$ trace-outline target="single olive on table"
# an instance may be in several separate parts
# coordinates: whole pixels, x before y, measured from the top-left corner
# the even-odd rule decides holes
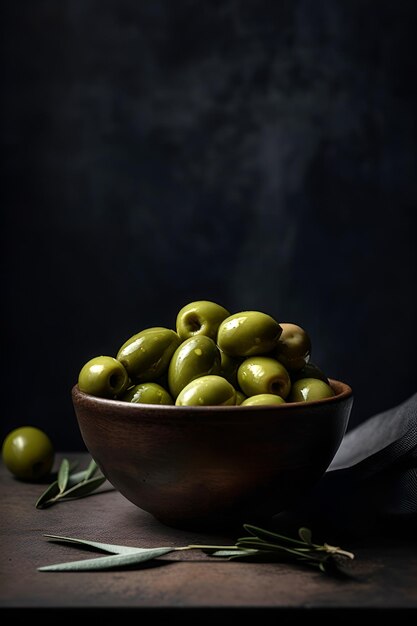
[[[11,473],[16,477],[24,481],[36,481],[42,479],[50,473],[53,465],[55,454],[53,445],[49,437],[45,432],[38,428],[33,426],[24,426],[13,429],[5,438],[2,445],[2,457],[4,464]]]
[[[315,364],[311,363],[312,341],[306,330],[298,324],[278,321],[273,316],[262,311],[252,310],[232,313],[220,304],[206,300],[187,303],[177,314],[172,328],[157,326],[143,329],[124,341],[115,356],[97,356],[89,360],[79,372],[78,385],[80,391],[94,396],[142,404],[161,404],[181,406],[247,406],[316,401],[334,396],[334,391],[326,374]]]

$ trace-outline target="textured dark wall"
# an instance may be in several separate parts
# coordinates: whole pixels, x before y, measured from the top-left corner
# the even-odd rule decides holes
[[[313,339],[313,359],[330,375],[350,382],[356,394],[350,427],[403,400],[416,391],[415,359],[416,285],[416,43],[417,3],[413,1],[349,0],[220,1],[208,0],[38,0],[3,3],[2,111],[3,167],[2,253],[3,351],[2,431],[30,422],[46,429],[59,449],[82,447],[69,395],[83,362],[99,354],[113,354],[130,335],[149,325],[174,325],[177,309],[193,299],[214,299],[233,311],[256,308],[304,326]]]

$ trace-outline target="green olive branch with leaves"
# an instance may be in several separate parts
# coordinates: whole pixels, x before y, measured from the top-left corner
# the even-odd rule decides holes
[[[106,480],[105,476],[101,473],[94,459],[91,460],[86,470],[74,473],[75,466],[71,467],[68,459],[64,458],[61,463],[58,472],[56,480],[49,485],[36,502],[36,508],[41,509],[49,507],[59,502],[84,497],[96,491]]]
[[[230,546],[193,544],[180,547],[165,546],[150,548],[142,548],[102,543],[80,539],[46,534],[46,538],[62,543],[87,546],[113,555],[50,565],[38,568],[40,572],[89,571],[110,570],[125,567],[139,566],[170,553],[191,550],[201,550],[209,556],[231,560],[237,560],[265,562],[293,562],[318,568],[321,572],[342,577],[352,577],[352,571],[349,565],[354,558],[354,554],[339,547],[326,544],[317,544],[312,542],[311,531],[304,527],[299,529],[297,538],[292,538],[249,524],[243,524],[248,535],[237,540],[235,544]]]

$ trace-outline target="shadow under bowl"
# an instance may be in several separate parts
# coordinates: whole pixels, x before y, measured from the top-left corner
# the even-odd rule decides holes
[[[323,476],[338,449],[347,428],[353,402],[351,386],[336,380],[329,380],[336,396],[317,401],[292,403],[272,406],[213,406],[187,407],[137,404],[95,397],[84,393],[75,385],[72,390],[73,405],[84,443],[108,480],[122,495],[166,525],[182,528],[197,529],[240,525],[244,523],[258,523],[295,505]]]

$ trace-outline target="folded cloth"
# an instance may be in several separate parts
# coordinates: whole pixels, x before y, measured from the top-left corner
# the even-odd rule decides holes
[[[346,434],[327,472],[313,489],[293,511],[282,514],[284,520],[297,520],[304,525],[343,535],[363,536],[373,532],[379,532],[392,525],[406,529],[416,524],[417,518],[417,392],[399,405],[370,418]]]

